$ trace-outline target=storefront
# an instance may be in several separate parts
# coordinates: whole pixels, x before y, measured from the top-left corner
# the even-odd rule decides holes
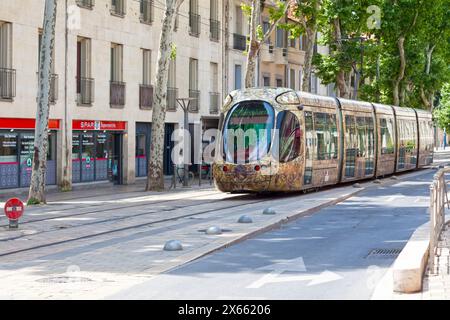
[[[82,182],[105,181],[110,181],[116,184],[122,184],[123,180],[123,134],[126,129],[126,122],[118,121],[103,121],[81,120],[74,120],[72,126],[73,130],[72,143],[72,181],[75,183]]]
[[[150,155],[151,133],[151,123],[136,123],[136,162],[135,167],[136,177],[143,177],[147,176],[149,155]],[[173,171],[172,151],[174,147],[174,143],[172,140],[172,135],[174,131],[175,125],[171,123],[165,123],[165,137],[164,144],[165,142],[164,161],[164,175],[171,175]]]
[[[30,185],[32,166],[34,143],[34,139],[35,119],[30,119],[0,118],[0,189],[26,187]],[[56,131],[60,129],[60,120],[49,120],[49,140],[47,156],[47,162],[46,185],[56,185]]]

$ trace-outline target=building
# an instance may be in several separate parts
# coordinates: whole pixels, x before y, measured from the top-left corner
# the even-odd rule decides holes
[[[61,182],[65,160],[69,159],[69,171],[73,182],[113,181],[117,183],[132,184],[137,177],[146,175],[151,127],[154,77],[164,5],[161,1],[143,0],[67,0],[67,9],[63,0],[58,2],[55,51],[52,80],[47,183],[53,185]],[[26,0],[2,0],[0,16],[0,188],[25,187],[29,185],[34,134],[34,120],[36,112],[38,58],[44,7],[44,1]],[[171,153],[173,146],[170,136],[174,129],[183,128],[183,112],[176,105],[176,97],[194,97],[199,99],[191,105],[189,119],[191,131],[195,125],[206,127],[217,126],[219,105],[222,99],[222,68],[223,50],[221,26],[222,8],[219,0],[192,0],[184,2],[180,9],[173,41],[178,44],[176,59],[171,63],[168,90],[168,106],[166,130],[165,174],[172,173]]]

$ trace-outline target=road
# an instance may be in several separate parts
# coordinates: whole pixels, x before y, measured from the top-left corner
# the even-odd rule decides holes
[[[340,203],[286,225],[281,229],[274,230],[212,254],[108,297],[114,299],[370,299],[376,286],[416,228],[428,220],[427,209],[429,202],[429,185],[435,171],[428,170],[413,174],[411,178],[391,185],[368,189]],[[384,254],[370,254],[374,249],[393,250]]]

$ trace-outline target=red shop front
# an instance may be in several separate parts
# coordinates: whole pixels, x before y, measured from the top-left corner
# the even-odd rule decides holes
[[[29,187],[31,177],[34,142],[35,119],[11,118],[0,118],[0,189],[10,188]],[[56,169],[57,165],[56,156],[56,140],[57,138],[56,131],[60,129],[60,120],[51,119],[49,122],[49,141],[47,155],[46,185],[52,185],[56,184]]]
[[[72,142],[72,179],[74,183],[81,182],[104,181],[110,181],[116,184],[122,184],[123,178],[123,134],[126,129],[126,122],[120,121],[80,120],[73,120],[72,127],[73,131]]]

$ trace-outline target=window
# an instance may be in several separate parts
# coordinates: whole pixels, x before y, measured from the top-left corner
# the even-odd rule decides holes
[[[266,102],[256,101],[247,101],[236,104],[228,114],[224,127],[224,144],[225,158],[227,162],[238,163],[247,163],[260,160],[268,153],[271,142],[271,134],[274,124],[274,111],[272,106]]]
[[[334,114],[320,113],[314,113],[314,126],[316,134],[317,142],[317,160],[324,160],[337,159],[338,154],[337,149],[338,146],[336,116]]]
[[[150,85],[151,83],[151,50],[143,49],[142,50],[143,65],[142,74],[142,84],[145,85]]]
[[[235,29],[235,33],[238,34],[242,35],[243,33],[243,14],[242,9],[240,6],[236,6],[235,8],[236,18]]]
[[[220,36],[220,23],[218,17],[218,0],[210,0],[210,35],[212,40],[217,41],[219,40]]]
[[[310,83],[310,87],[311,93],[317,94],[317,88],[318,90],[317,82],[317,78],[315,74],[316,73],[311,73]]]
[[[190,35],[198,37],[200,33],[200,24],[201,18],[199,14],[198,4],[198,0],[190,0],[189,3],[189,17]]]
[[[279,48],[283,48],[285,47],[284,43],[284,39],[285,33],[283,29],[278,27],[277,26],[276,33],[276,47]]]
[[[281,78],[277,78],[276,81],[276,87],[281,88],[279,87],[283,87],[283,80]]]
[[[289,46],[292,48],[296,48],[296,39],[294,38],[289,37]]]
[[[263,85],[266,87],[270,87],[270,76],[263,76]]]
[[[126,12],[125,8],[126,8],[125,0],[111,0],[111,13],[114,15],[120,16],[124,16]]]
[[[152,23],[154,18],[153,1],[154,0],[140,0],[140,18],[141,22],[146,23]]]
[[[235,89],[241,89],[242,87],[242,66],[240,65],[235,65],[235,73],[234,71],[235,77]]]
[[[279,113],[277,120],[277,128],[279,131],[279,143],[275,147],[274,153],[279,156],[278,157],[279,162],[283,163],[291,161],[297,158],[300,153],[301,137],[300,124],[298,120],[296,115],[291,112],[287,111],[283,111]]]
[[[38,70],[40,67],[41,51],[42,39],[43,35],[42,34],[43,30],[41,29],[39,29],[38,40]],[[53,74],[54,73],[55,57],[55,50],[53,50],[52,55],[51,73]]]
[[[263,21],[263,34],[265,35],[268,31],[270,27],[270,25],[268,21]],[[271,41],[269,36],[265,43],[267,44],[271,44]]]
[[[199,105],[200,93],[198,89],[198,60],[196,59],[191,58],[190,60],[189,67],[189,97],[194,99],[196,100],[192,100],[190,104],[191,110],[195,112],[199,110]]]
[[[345,118],[345,132],[346,146],[345,155],[346,159],[345,168],[345,177],[354,177],[355,175],[356,163],[356,159],[358,151],[358,145],[356,123],[354,116],[346,115]]]
[[[12,24],[10,23],[0,21],[0,98],[7,99],[13,99],[15,96],[16,86],[15,79],[16,75],[16,71],[12,67]]]
[[[88,105],[92,103],[94,99],[94,81],[91,77],[91,40],[87,38],[83,38],[79,37],[77,41],[77,64],[76,68],[77,82],[76,86],[77,98],[78,104]]]
[[[381,146],[381,153],[384,154],[394,154],[395,150],[393,138],[394,136],[393,118],[385,119],[387,118],[383,118],[381,119],[380,120],[380,124]]]
[[[123,46],[119,44],[114,44],[114,42],[111,46],[111,68],[110,77],[111,81],[117,82],[121,82],[123,78]]]
[[[290,69],[290,88],[294,90],[296,89],[295,85],[296,81],[295,77],[296,73],[295,69]]]
[[[77,5],[84,8],[92,9],[94,5],[95,0],[76,0]]]

